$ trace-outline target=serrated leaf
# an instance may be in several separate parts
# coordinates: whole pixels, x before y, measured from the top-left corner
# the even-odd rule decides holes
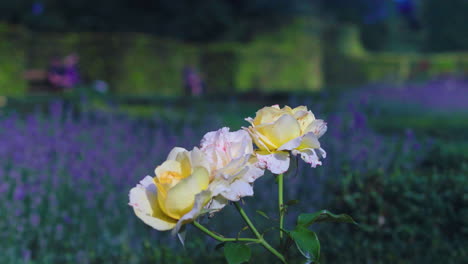
[[[348,223],[358,224],[353,220],[353,218],[352,217],[346,214],[342,214],[338,215],[332,213],[326,210],[321,210],[321,211],[314,213],[309,213],[301,214],[298,216],[297,223],[298,226],[302,226],[307,227],[313,224],[313,223],[326,222]]]
[[[231,264],[240,264],[249,261],[249,260],[251,256],[251,251],[249,247],[244,244],[239,243],[235,243],[229,242],[231,243],[226,243],[224,247],[224,254],[228,263]]]
[[[256,210],[257,213],[261,215],[267,219],[270,219],[266,213],[262,211],[258,210]]]
[[[296,246],[302,255],[313,262],[318,262],[320,255],[320,243],[316,234],[316,233],[302,226],[297,226],[293,231],[289,232],[290,237],[295,241]]]

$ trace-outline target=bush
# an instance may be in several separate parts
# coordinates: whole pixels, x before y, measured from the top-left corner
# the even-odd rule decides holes
[[[467,167],[462,171],[450,173],[430,172],[422,174],[395,171],[392,175],[385,175],[379,171],[375,171],[360,175],[353,173],[348,173],[342,182],[329,184],[334,196],[330,201],[327,207],[340,212],[351,212],[360,227],[344,225],[323,228],[319,234],[323,239],[324,263],[462,263],[468,256],[466,245],[468,234],[468,229],[464,223],[468,216],[468,181],[466,177]]]

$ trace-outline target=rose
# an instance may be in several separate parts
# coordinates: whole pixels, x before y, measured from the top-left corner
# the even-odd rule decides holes
[[[211,193],[207,190],[210,182],[210,167],[206,158],[205,154],[195,147],[192,151],[188,151],[182,148],[174,148],[168,156],[167,160],[155,169],[155,177],[146,176],[137,186],[131,189],[129,196],[130,201],[129,205],[133,207],[135,213],[143,222],[160,231],[173,229],[178,230],[182,224],[189,222],[196,218],[201,212],[202,208],[208,203]]]
[[[256,155],[261,165],[267,168],[271,171],[276,174],[284,173],[289,167],[289,153],[295,155],[300,154],[302,159],[314,167],[321,164],[319,157],[325,158],[326,153],[320,146],[318,139],[326,132],[327,128],[326,123],[322,120],[316,119],[312,112],[304,106],[300,106],[293,109],[288,106],[281,108],[277,105],[266,107],[258,110],[254,119],[250,118],[245,119],[252,125],[244,129],[248,131],[258,148]]]
[[[252,183],[264,174],[264,170],[256,166],[257,161],[253,154],[254,154],[252,141],[249,135],[246,131],[241,130],[233,132],[229,132],[229,128],[225,127],[216,131],[208,132],[201,141],[201,149],[206,155],[210,165],[212,182],[209,188],[214,198],[210,203],[208,209],[213,210],[218,210],[225,206],[230,201],[239,201],[240,198],[253,195],[253,190]]]

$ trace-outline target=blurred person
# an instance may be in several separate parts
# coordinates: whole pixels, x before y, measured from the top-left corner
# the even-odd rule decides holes
[[[49,62],[49,66],[47,70],[47,79],[50,85],[51,90],[54,91],[59,91],[63,89],[65,81],[65,68],[61,59],[57,56],[53,56]]]
[[[194,68],[190,66],[186,66],[183,70],[184,88],[185,94],[187,95],[196,96],[200,96],[203,94],[204,90],[202,78],[200,76]]]
[[[63,83],[63,87],[66,89],[70,89],[74,87],[78,84],[80,83],[80,76],[78,67],[79,57],[76,53],[73,53],[66,56],[63,61],[64,74]]]

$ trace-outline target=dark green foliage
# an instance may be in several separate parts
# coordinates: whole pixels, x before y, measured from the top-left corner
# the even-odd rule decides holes
[[[327,222],[338,223],[350,223],[357,224],[352,218],[351,216],[344,214],[337,215],[330,212],[326,210],[321,210],[321,211],[314,213],[306,213],[299,215],[297,223],[298,221],[298,226],[302,226],[307,227],[315,223]]]
[[[320,258],[320,243],[316,233],[310,230],[303,226],[296,226],[295,229],[288,233],[289,235],[294,241],[297,247],[300,252],[305,258],[313,263],[317,263]]]
[[[246,262],[248,262],[251,256],[251,252],[250,248],[246,245],[241,243],[237,243],[229,242],[224,245],[224,254],[228,263],[229,264],[240,264]]]
[[[426,46],[426,50],[433,51],[464,50],[468,49],[468,34],[466,34],[466,28],[467,24],[466,19],[466,15],[468,11],[468,1],[464,0],[452,0],[448,2],[436,0],[427,0],[424,6],[424,16],[427,33],[427,38],[425,42]]]
[[[44,0],[40,1],[30,0],[20,1],[0,1],[0,20],[24,24],[36,31],[62,31],[127,32],[144,32],[178,39],[194,41],[209,41],[223,39],[246,39],[257,30],[268,30],[288,22],[288,18],[311,10],[311,2],[304,0],[284,0],[264,1],[258,0],[252,1],[242,0],[238,1],[220,0],[197,1],[189,0],[160,0],[156,1],[148,0],[137,1],[127,0]],[[33,4],[42,4],[42,11],[34,13]]]
[[[376,171],[363,175],[350,173],[339,183],[332,184],[331,188],[335,190],[335,196],[327,207],[342,212],[351,212],[361,228],[351,225],[335,225],[324,228],[319,232],[323,245],[324,263],[462,263],[468,256],[466,248],[466,241],[468,233],[465,223],[468,216],[468,184],[466,165],[464,170],[452,173],[429,172],[418,174],[410,172],[396,172],[391,175],[384,175]]]

